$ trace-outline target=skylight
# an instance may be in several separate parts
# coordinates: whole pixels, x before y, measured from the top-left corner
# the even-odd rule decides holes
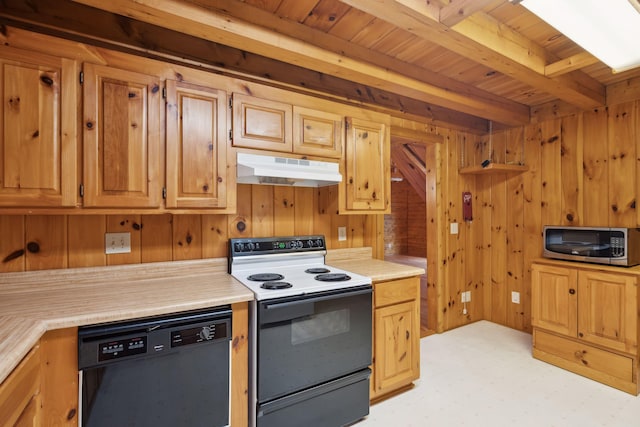
[[[640,39],[640,13],[636,8],[638,4],[637,0],[522,0],[521,4],[607,65],[615,72],[625,71],[640,66],[640,49],[637,44]]]

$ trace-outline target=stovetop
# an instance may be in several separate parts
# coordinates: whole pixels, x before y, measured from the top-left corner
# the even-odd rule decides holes
[[[371,278],[325,265],[324,258],[326,251],[324,236],[298,236],[293,237],[258,238],[250,239],[231,239],[229,243],[229,272],[244,285],[253,291],[257,300],[285,297],[346,288],[371,284]],[[272,277],[250,277],[254,275],[266,275]],[[329,279],[326,281],[317,280],[320,278]]]

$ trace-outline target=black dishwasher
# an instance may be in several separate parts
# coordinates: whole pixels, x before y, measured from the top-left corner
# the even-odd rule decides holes
[[[81,327],[78,332],[80,383],[80,411],[81,427],[91,427],[123,425],[140,427],[153,426],[225,426],[229,424],[229,380],[231,325],[231,310],[229,306],[188,312],[171,315]]]

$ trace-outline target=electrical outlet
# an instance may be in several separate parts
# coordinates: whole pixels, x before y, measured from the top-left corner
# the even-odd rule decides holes
[[[512,291],[511,294],[511,299],[512,303],[519,304],[520,304],[520,293],[515,291]]]
[[[347,239],[346,227],[338,227],[338,241],[346,241]]]
[[[129,231],[124,233],[105,233],[105,254],[131,253],[131,240]]]
[[[463,303],[472,301],[471,300],[471,291],[461,292],[461,302]]]

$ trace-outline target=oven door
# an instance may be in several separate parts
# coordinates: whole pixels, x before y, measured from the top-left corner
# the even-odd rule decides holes
[[[372,289],[370,285],[299,296],[260,301],[258,310],[257,401],[261,403],[339,378],[366,368],[371,364],[372,354]]]

